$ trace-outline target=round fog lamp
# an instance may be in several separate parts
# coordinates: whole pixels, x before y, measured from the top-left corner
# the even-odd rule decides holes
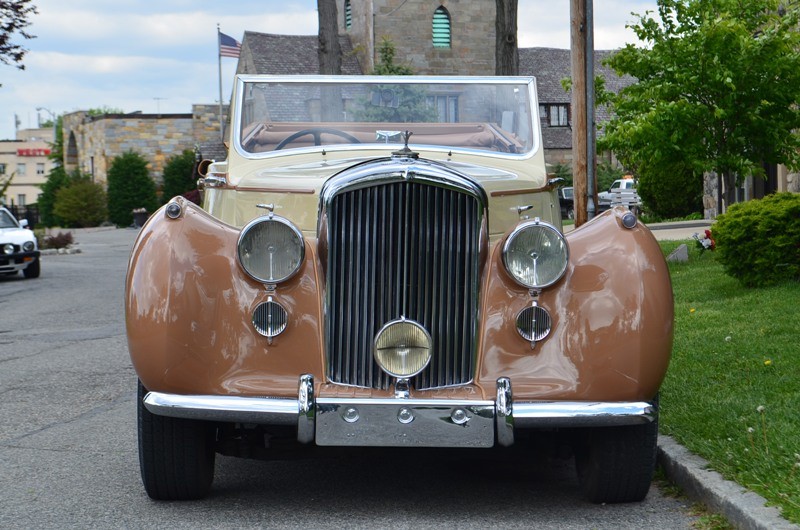
[[[528,342],[537,342],[543,340],[549,333],[551,329],[551,318],[549,313],[544,309],[538,306],[532,306],[524,309],[519,313],[516,319],[516,325],[518,333]]]
[[[286,310],[281,305],[276,302],[269,300],[258,305],[254,311],[252,318],[252,322],[256,330],[260,334],[271,339],[283,332],[286,328],[288,319]]]
[[[429,333],[419,323],[409,320],[401,319],[387,323],[376,335],[373,354],[377,364],[388,374],[397,378],[410,378],[421,372],[430,363],[432,352],[432,340]]]

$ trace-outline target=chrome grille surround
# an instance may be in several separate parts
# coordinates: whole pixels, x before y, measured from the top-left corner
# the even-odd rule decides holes
[[[322,189],[318,230],[319,252],[325,272],[325,339],[328,382],[386,390],[393,379],[381,370],[371,354],[374,337],[385,323],[403,317],[417,321],[430,333],[433,341],[433,357],[428,367],[411,381],[417,390],[469,384],[474,378],[477,343],[479,284],[487,246],[487,198],[481,187],[466,176],[438,163],[408,158],[391,158],[361,164],[332,177]]]

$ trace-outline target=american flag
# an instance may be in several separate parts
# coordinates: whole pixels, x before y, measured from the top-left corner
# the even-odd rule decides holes
[[[238,58],[241,50],[241,43],[224,33],[218,32],[219,36],[219,53],[221,57],[229,57]]]

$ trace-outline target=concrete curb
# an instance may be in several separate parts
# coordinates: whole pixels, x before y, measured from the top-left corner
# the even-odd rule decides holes
[[[658,448],[658,460],[669,480],[678,485],[690,499],[704,504],[710,511],[721,514],[735,527],[740,529],[777,530],[798,530],[800,527],[782,518],[778,509],[766,506],[766,500],[758,494],[747,490],[732,481],[726,480],[718,473],[708,469],[708,462],[691,453],[668,436],[659,435]]]

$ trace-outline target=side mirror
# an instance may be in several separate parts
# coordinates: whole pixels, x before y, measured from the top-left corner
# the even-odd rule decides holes
[[[21,228],[28,228],[28,223],[27,219],[20,219],[19,222]]]

